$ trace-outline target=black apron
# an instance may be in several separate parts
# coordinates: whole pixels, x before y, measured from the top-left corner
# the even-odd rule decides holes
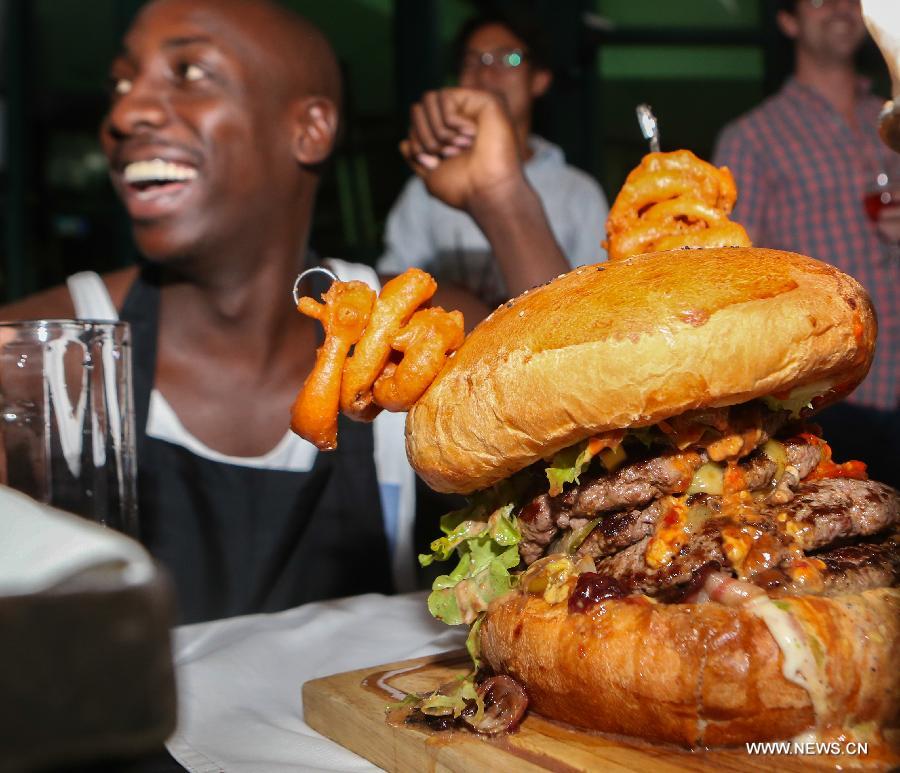
[[[173,576],[182,624],[249,613],[277,611],[310,601],[369,592],[392,592],[391,567],[375,468],[372,425],[340,419],[338,450],[318,454],[310,472],[271,470],[235,465],[198,457],[183,447],[147,436],[146,427],[155,371],[160,295],[154,267],[147,266],[131,288],[120,315],[132,328],[139,509],[141,540]],[[252,404],[240,421],[253,421]]]

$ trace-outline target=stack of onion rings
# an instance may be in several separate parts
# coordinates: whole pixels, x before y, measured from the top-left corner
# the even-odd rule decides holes
[[[744,227],[728,219],[738,195],[733,177],[726,167],[718,168],[699,159],[690,151],[681,150],[668,153],[651,153],[644,157],[640,165],[630,173],[611,210],[607,223],[607,248],[610,260],[655,251],[691,247],[752,246]]]
[[[334,282],[319,303],[309,296],[298,299],[298,311],[319,320],[324,327],[325,341],[317,351],[315,364],[294,402],[291,425],[292,431],[324,450],[333,450],[337,445],[337,417],[339,409],[351,418],[360,421],[371,421],[383,409],[400,412],[407,411],[425,391],[443,367],[449,355],[462,344],[464,337],[464,316],[458,311],[448,312],[439,307],[418,310],[435,294],[438,285],[428,273],[412,268],[385,283],[379,296],[362,282]]]

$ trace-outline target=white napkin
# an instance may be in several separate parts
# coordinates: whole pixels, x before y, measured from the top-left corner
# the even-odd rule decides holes
[[[151,579],[155,570],[149,555],[137,542],[117,532],[87,520],[40,503],[21,493],[5,486],[0,486],[0,595],[21,595],[45,591],[77,579],[82,582],[95,571],[107,587],[111,580],[127,585],[144,583]]]
[[[175,630],[175,658],[179,697],[179,725],[167,745],[174,757],[192,773],[295,773],[299,771],[368,771],[378,769],[369,762],[317,733],[303,721],[301,687],[305,681],[327,675],[463,647],[467,631],[461,625],[453,629],[434,620],[426,610],[426,593],[388,597],[372,594],[334,601],[309,604],[278,614],[249,616],[182,627]]]

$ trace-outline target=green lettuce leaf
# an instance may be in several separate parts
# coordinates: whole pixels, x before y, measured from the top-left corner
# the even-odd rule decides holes
[[[580,474],[588,467],[594,455],[590,450],[589,440],[585,440],[575,445],[565,449],[555,454],[550,464],[546,469],[547,478],[550,484],[549,495],[554,496],[562,492],[565,483],[578,482]]]
[[[554,496],[562,492],[565,483],[579,482],[579,477],[587,468],[595,457],[599,457],[603,465],[607,470],[612,471],[624,462],[626,455],[620,443],[610,448],[601,445],[598,451],[592,450],[591,437],[557,453],[545,471],[550,484],[549,495]]]
[[[480,614],[471,627],[466,642],[466,649],[473,663],[474,668],[476,671],[482,666],[481,651],[481,629],[484,619],[484,614]]]
[[[826,393],[832,386],[830,382],[824,381],[819,381],[793,389],[788,397],[780,400],[771,396],[766,396],[762,398],[767,407],[772,411],[788,410],[792,418],[800,418],[803,410],[812,408],[814,398]]]
[[[424,698],[418,705],[419,710],[428,715],[435,716],[444,716],[452,714],[455,718],[459,716],[465,708],[468,701],[479,701],[478,695],[474,685],[474,672],[458,677],[453,681],[440,687],[434,692]]]
[[[441,528],[447,536],[435,540],[430,544],[431,554],[423,554],[418,557],[422,567],[430,565],[434,561],[444,561],[449,559],[456,547],[463,542],[476,536],[489,526],[487,522],[473,519],[474,513],[470,512],[471,507],[445,514],[441,519]]]
[[[654,425],[650,427],[633,427],[628,430],[629,435],[635,438],[648,448],[658,441],[657,431]]]
[[[480,539],[471,540],[462,554],[456,568],[448,575],[438,576],[433,585],[433,590],[428,599],[428,607],[433,616],[449,625],[468,624],[474,622],[480,612],[486,610],[491,601],[510,591],[515,585],[515,578],[507,571],[519,564],[518,546],[514,545],[504,549],[486,535]]]
[[[519,564],[518,544],[522,537],[514,516],[515,501],[500,501],[514,495],[521,486],[501,485],[474,498],[468,507],[448,514],[441,519],[441,528],[446,536],[436,540],[430,545],[432,553],[419,555],[419,562],[425,567],[436,560],[443,561],[455,550],[460,558],[451,573],[436,578],[427,604],[432,615],[450,625],[472,623],[494,598],[504,594],[514,587],[515,579],[508,571]]]
[[[516,546],[521,540],[521,533],[518,528],[516,520],[511,514],[515,504],[510,503],[494,511],[488,519],[488,529],[491,539],[500,546]]]
[[[430,694],[422,696],[412,694],[407,696],[407,700],[403,702],[404,706],[413,706],[426,715],[435,716],[452,716],[457,719],[473,701],[477,710],[473,716],[465,718],[467,722],[477,726],[483,719],[485,710],[484,699],[478,694],[475,684],[475,670],[467,674],[458,676],[452,681],[443,685]]]

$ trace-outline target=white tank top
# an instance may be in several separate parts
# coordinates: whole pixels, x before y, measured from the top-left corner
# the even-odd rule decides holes
[[[373,432],[375,449],[374,458],[379,485],[386,532],[392,554],[395,585],[399,591],[412,590],[415,586],[415,577],[412,534],[415,506],[415,478],[405,453],[405,414],[383,411],[374,421]],[[197,456],[215,461],[242,466],[289,471],[307,471],[312,468],[317,452],[315,446],[288,430],[276,446],[263,455],[254,457],[234,457],[215,451],[190,434],[161,392],[155,388],[151,392],[146,432],[151,437],[183,447]],[[119,316],[103,280],[97,272],[87,271],[72,275],[66,281],[74,305],[76,318],[117,321]],[[377,275],[371,267],[328,258],[327,264],[342,281],[360,280],[379,291],[380,285]]]

